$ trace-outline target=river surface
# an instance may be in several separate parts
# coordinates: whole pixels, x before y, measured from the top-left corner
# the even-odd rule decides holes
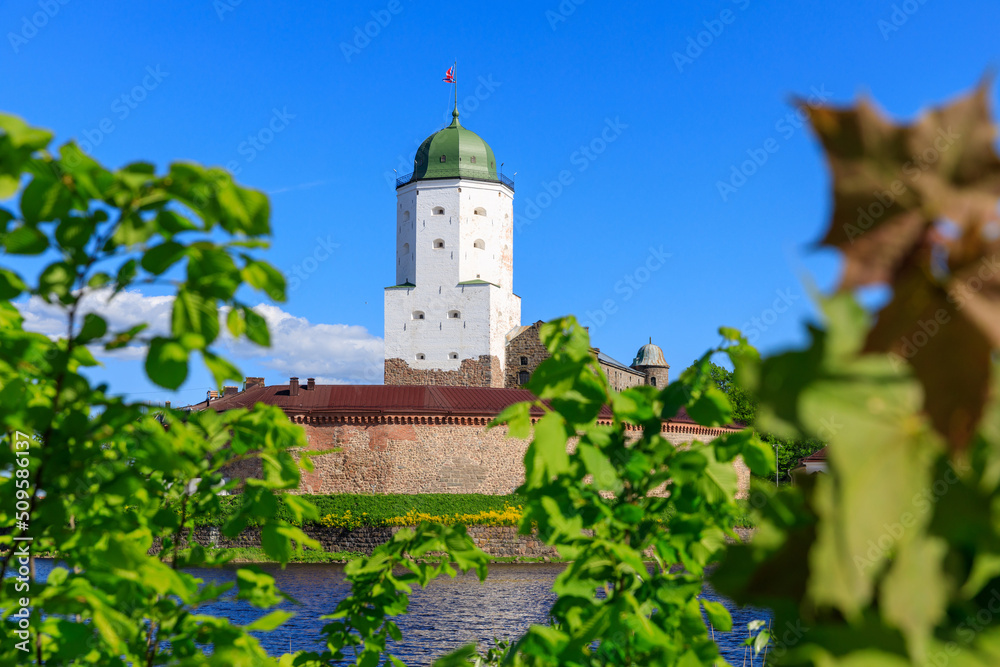
[[[416,588],[411,597],[409,613],[396,619],[404,638],[392,646],[392,653],[412,667],[429,665],[440,655],[469,643],[478,642],[482,648],[490,645],[493,638],[515,639],[532,624],[546,624],[548,610],[555,598],[551,587],[564,564],[490,564],[488,580],[481,583],[473,573],[437,579],[425,589]],[[343,564],[291,564],[283,568],[262,564],[261,569],[275,577],[277,585],[301,604],[284,603],[282,607],[297,614],[274,631],[258,635],[260,642],[272,656],[299,650],[322,650],[319,633],[325,622],[320,617],[331,612],[348,591],[343,574]],[[744,649],[740,644],[746,636],[746,625],[752,620],[769,618],[766,612],[750,609],[739,609],[706,587],[705,597],[722,602],[732,612],[734,633],[715,633],[723,656],[733,665],[743,664]],[[238,624],[245,624],[267,613],[244,602],[224,600],[198,608],[200,612],[225,617]],[[234,567],[226,569],[193,569],[188,571],[208,582],[221,583],[235,581]],[[52,560],[38,559],[37,577],[44,580],[53,567]]]

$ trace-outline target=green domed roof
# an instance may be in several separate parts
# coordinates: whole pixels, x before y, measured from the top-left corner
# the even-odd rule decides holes
[[[450,178],[458,177],[499,182],[494,154],[488,144],[475,133],[461,126],[458,119],[459,114],[457,108],[453,113],[453,121],[449,126],[433,134],[423,141],[416,153],[413,174],[406,182],[425,179]]]
[[[662,349],[659,346],[652,344],[650,339],[650,343],[642,346],[638,351],[635,358],[632,363],[632,367],[647,366],[668,366],[665,360]]]

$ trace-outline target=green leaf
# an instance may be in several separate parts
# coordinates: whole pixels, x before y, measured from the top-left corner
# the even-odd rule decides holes
[[[117,274],[115,292],[116,294],[130,285],[137,275],[137,268],[138,264],[135,259],[130,259],[121,266]]]
[[[749,439],[745,444],[742,451],[744,461],[750,469],[753,474],[763,477],[771,477],[775,472],[776,468],[775,453],[771,446],[764,443],[755,436]]]
[[[104,336],[107,330],[107,325],[105,320],[99,316],[93,313],[87,313],[84,317],[84,321],[82,326],[76,337],[78,343],[86,343]]]
[[[71,193],[61,181],[36,177],[28,185],[22,193],[20,205],[23,220],[31,225],[60,218],[68,214],[71,203]]]
[[[468,644],[435,660],[431,667],[471,667],[470,660],[474,659],[477,655],[476,644]]]
[[[884,618],[903,631],[912,655],[925,655],[927,643],[932,639],[932,631],[943,617],[947,608],[951,586],[943,571],[944,560],[948,551],[948,544],[942,539],[928,537],[912,541],[901,549],[882,585],[880,593],[880,608],[884,610]]]
[[[732,619],[730,614],[726,607],[720,603],[703,598],[701,598],[701,604],[710,622],[715,629],[721,632],[730,632],[732,629]]]
[[[687,406],[688,415],[699,424],[710,427],[723,426],[732,423],[732,409],[727,396],[717,387],[711,386],[706,388],[694,402]]]
[[[12,146],[16,148],[25,148],[32,151],[44,149],[51,142],[53,135],[50,131],[29,126],[22,118],[7,114],[0,114],[0,130],[4,130],[1,136],[9,140]]]
[[[142,323],[122,332],[117,333],[113,337],[105,346],[105,350],[112,350],[124,347],[134,340],[135,336],[147,328],[149,324]]]
[[[170,389],[177,389],[186,379],[188,372],[188,350],[175,340],[160,337],[156,337],[151,342],[145,365],[147,374],[152,381],[158,385]]]
[[[275,610],[243,627],[248,632],[270,632],[295,616],[294,613],[282,610]]]
[[[246,325],[246,335],[249,340],[261,346],[266,347],[270,347],[270,335],[268,329],[266,320],[255,311],[248,307],[241,307]]]
[[[741,332],[735,328],[727,327],[719,327],[719,334],[725,339],[729,341],[739,341],[742,337]]]
[[[234,338],[239,338],[244,334],[246,327],[245,322],[241,314],[241,310],[237,308],[231,308],[228,313],[226,320],[228,329]]]
[[[15,273],[6,269],[0,268],[0,300],[12,300],[28,288],[24,281]]]
[[[144,269],[155,275],[159,275],[163,273],[179,260],[183,258],[185,251],[185,247],[178,243],[171,241],[167,241],[151,248],[144,253],[141,260],[141,264]]]
[[[43,298],[47,298],[49,295],[54,294],[58,297],[63,297],[69,294],[72,288],[76,277],[73,266],[65,262],[56,262],[51,264],[44,270],[39,278],[38,292]]]
[[[242,376],[240,369],[227,360],[210,352],[204,351],[202,352],[205,364],[213,376],[216,386],[222,387],[226,380],[240,380]]]
[[[562,417],[556,413],[548,413],[535,424],[535,437],[531,446],[535,451],[536,455],[544,465],[548,475],[557,475],[569,471],[569,457],[566,450],[567,440],[567,429]]]
[[[5,235],[3,239],[4,246],[8,253],[15,254],[36,255],[42,253],[48,248],[49,244],[48,238],[39,230],[33,226],[21,225]]]
[[[614,466],[608,457],[592,445],[580,443],[577,449],[577,454],[583,462],[586,469],[592,476],[594,485],[598,490],[613,491],[620,491],[622,487],[622,482]]]
[[[220,328],[218,311],[214,302],[186,289],[181,289],[175,298],[172,310],[172,332],[175,337],[185,336],[185,341],[192,347],[202,348],[210,344],[217,338]]]
[[[528,402],[520,402],[509,406],[502,411],[495,419],[490,427],[507,424],[508,428],[508,436],[512,438],[523,439],[529,438],[531,434],[531,422],[530,413],[532,405]]]
[[[89,218],[67,217],[60,221],[56,228],[55,236],[60,245],[65,248],[83,248],[91,238],[96,228],[96,224],[95,220]]]
[[[260,261],[249,261],[242,271],[243,279],[253,287],[266,293],[275,301],[284,301],[286,285],[285,280],[281,273],[268,263]]]
[[[163,209],[157,215],[155,222],[161,229],[169,234],[173,234],[200,229],[197,225],[185,216],[171,210]]]

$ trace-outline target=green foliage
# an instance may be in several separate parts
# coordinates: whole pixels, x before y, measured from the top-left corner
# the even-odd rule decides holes
[[[715,363],[709,363],[709,374],[716,385],[727,397],[732,407],[733,419],[737,423],[749,426],[753,426],[756,420],[757,401],[750,392],[736,381],[733,372]]]
[[[552,355],[534,373],[528,387],[539,400],[510,407],[496,419],[514,436],[534,433],[525,455],[526,483],[517,492],[526,499],[521,532],[534,531],[570,562],[554,584],[558,598],[551,611],[551,624],[533,627],[505,652],[504,665],[712,665],[723,664],[705,619],[725,628],[732,623],[723,607],[699,600],[705,572],[724,555],[727,538],[738,539],[732,528],[747,515],[736,499],[737,478],[732,459],[741,454],[762,474],[773,473],[771,451],[750,431],[678,448],[661,436],[662,420],[673,416],[682,407],[707,426],[728,423],[733,412],[724,394],[715,386],[710,373],[711,355],[719,351],[735,359],[755,354],[740,336],[708,354],[667,388],[639,387],[615,394],[592,353],[586,331],[571,317],[544,324],[539,334]],[[356,606],[376,592],[393,591],[398,596],[376,608],[366,607],[370,624],[380,623],[383,614],[404,612],[406,601],[382,582],[401,561],[371,559],[360,570],[350,567],[346,577],[352,584],[352,599],[341,604],[343,613],[361,615]],[[353,645],[366,630],[356,622],[326,627],[328,654],[310,658],[324,661],[344,654],[342,647]],[[477,657],[470,646],[439,659],[438,665],[496,664],[500,656]],[[348,655],[355,665],[381,664],[388,625],[364,647],[378,653]],[[433,544],[422,543],[407,534],[405,551],[413,556],[440,548],[440,539],[432,533]],[[604,405],[613,407],[613,424],[596,423]],[[461,566],[472,564],[450,551]],[[532,407],[545,413],[532,419]],[[465,542],[454,545],[470,554]],[[371,568],[378,573],[376,589]]]
[[[413,511],[424,514],[437,515],[474,514],[490,511],[502,511],[505,507],[523,505],[526,499],[518,495],[446,494],[357,494],[303,495],[283,495],[279,497],[275,517],[290,523],[300,523],[286,504],[287,500],[302,499],[308,501],[316,510],[318,518],[329,514],[342,515],[349,510],[360,525],[381,526],[388,519],[405,515]],[[217,510],[198,518],[198,525],[222,526],[238,513],[243,500],[242,495],[220,497]]]
[[[106,386],[92,386],[81,370],[97,363],[91,350],[149,345],[145,364],[150,379],[166,388],[178,387],[188,375],[191,353],[200,353],[218,381],[240,377],[237,369],[211,352],[219,331],[219,312],[248,308],[236,295],[245,284],[282,299],[284,280],[243,249],[269,233],[267,198],[238,186],[221,170],[176,163],[160,176],[144,162],[109,171],[69,143],[50,154],[51,134],[0,114],[0,199],[20,192],[19,207],[0,208],[0,243],[7,254],[37,255],[42,267],[36,284],[7,268],[0,268],[0,426],[5,436],[0,452],[0,526],[18,526],[0,537],[0,576],[23,572],[22,581],[8,576],[0,587],[0,664],[93,665],[273,665],[249,631],[267,631],[287,618],[281,611],[245,628],[198,612],[198,607],[227,595],[267,608],[284,600],[270,576],[248,568],[237,571],[238,587],[205,585],[185,568],[219,566],[227,559],[199,548],[179,549],[196,524],[220,511],[218,491],[236,486],[223,483],[222,468],[244,457],[259,457],[264,475],[247,486],[240,509],[228,515],[225,531],[236,531],[251,519],[267,537],[263,548],[270,559],[286,563],[297,545],[317,545],[287,520],[276,517],[278,493],[298,486],[299,469],[288,449],[305,445],[303,432],[274,407],[183,415],[166,409],[155,413],[107,394]],[[81,310],[84,297],[108,298],[122,290],[153,283],[175,287],[172,326],[167,336],[145,338],[143,323],[122,332],[111,330],[100,314]],[[66,331],[55,339],[25,330],[23,319],[11,300],[32,295],[62,309]],[[30,580],[32,556],[22,558],[23,537],[31,537],[30,552],[59,552],[60,559],[45,583]],[[31,599],[26,631],[10,621],[25,595]]]
[[[851,109],[808,108],[812,121],[828,152],[834,178],[834,214],[825,243],[845,250],[846,262],[841,293],[822,301],[823,324],[811,327],[809,345],[738,369],[760,398],[759,426],[784,437],[816,437],[828,442],[830,474],[803,479],[799,488],[776,492],[761,505],[759,540],[732,548],[713,578],[716,588],[739,602],[770,606],[775,612],[775,662],[790,665],[956,665],[976,667],[998,664],[1000,633],[996,601],[1000,584],[1000,377],[996,355],[1000,272],[988,268],[1000,249],[996,234],[1000,165],[983,89],[948,106],[932,110],[912,125],[900,127],[885,120],[867,102]],[[854,227],[859,207],[864,210],[893,178],[905,193],[866,232]],[[874,322],[847,290],[873,283],[889,283],[894,295]],[[904,166],[908,156],[924,154],[943,136],[954,137],[947,154],[914,179]],[[942,234],[936,216],[948,217],[951,230]]]
[[[733,420],[738,423],[753,427],[757,426],[757,408],[758,402],[754,394],[738,382],[734,372],[713,363],[709,367],[710,374],[717,387],[726,395],[733,408]],[[826,444],[818,438],[782,438],[770,433],[760,433],[760,440],[774,449],[778,467],[778,474],[781,479],[790,480],[792,470],[797,466],[800,459],[817,451]]]
[[[556,319],[539,330],[550,353],[527,385],[537,399],[508,408],[497,420],[514,437],[532,437],[525,458],[523,533],[533,530],[570,562],[557,579],[550,621],[484,657],[470,645],[438,659],[439,666],[675,666],[724,665],[708,628],[733,624],[725,609],[699,597],[708,572],[720,594],[774,611],[773,629],[750,623],[747,648],[777,664],[855,667],[942,664],[989,667],[1000,657],[1000,367],[1000,272],[995,269],[1000,171],[984,89],[902,128],[886,121],[866,102],[855,109],[807,108],[835,174],[833,220],[824,242],[846,252],[842,290],[820,302],[824,322],[810,327],[809,345],[762,360],[736,331],[723,328],[724,345],[706,354],[669,386],[611,391],[584,330],[573,318]],[[180,538],[204,517],[224,517],[223,532],[233,536],[251,521],[261,528],[265,554],[284,563],[299,546],[316,546],[292,524],[317,520],[317,509],[301,497],[278,495],[298,484],[298,468],[287,448],[303,445],[303,433],[272,408],[158,418],[90,386],[79,370],[95,363],[87,345],[122,346],[141,339],[143,328],[111,333],[100,317],[78,312],[83,294],[102,287],[119,290],[169,271],[181,276],[170,335],[151,341],[146,370],[164,387],[184,381],[191,352],[200,352],[218,379],[233,371],[211,351],[223,307],[230,332],[262,343],[269,339],[261,317],[235,298],[243,282],[281,297],[282,281],[241,251],[244,241],[217,244],[218,235],[255,239],[267,232],[266,198],[235,186],[223,172],[176,164],[161,178],[141,162],[110,173],[67,144],[57,160],[44,151],[51,136],[0,115],[0,198],[22,191],[19,211],[0,210],[6,252],[41,255],[48,261],[35,286],[9,269],[0,273],[0,420],[6,430],[35,435],[0,449],[0,494],[23,499],[35,546],[65,555],[45,585],[32,582],[32,658],[36,664],[274,665],[248,632],[270,630],[288,617],[276,611],[245,628],[195,611],[233,588],[202,585],[183,569],[220,563],[199,546],[181,552]],[[487,559],[461,527],[420,524],[344,568],[351,592],[327,619],[324,651],[281,656],[280,665],[404,665],[386,652],[415,585],[426,586],[437,576],[472,570],[484,579]],[[683,408],[702,425],[718,426],[750,411],[713,371],[713,354],[728,355],[738,380],[758,401],[755,425],[778,439],[828,442],[830,474],[805,478],[794,488],[756,484],[751,504],[758,530],[751,544],[726,544],[747,509],[735,500],[737,455],[759,476],[774,474],[774,449],[749,429],[677,448],[662,436],[661,425]],[[57,340],[26,332],[10,300],[28,292],[66,310],[67,335]],[[262,457],[263,479],[249,481],[240,502],[224,509],[218,495],[222,466],[250,455]],[[272,578],[251,567],[237,571],[236,598],[266,609],[283,599]],[[894,296],[874,322],[848,291],[870,283],[889,283]],[[857,213],[899,183],[904,192],[865,230],[856,229]],[[946,155],[914,177],[906,168],[950,134],[960,128]],[[10,624],[0,624],[0,662],[24,662]],[[0,591],[4,620],[16,609],[17,579],[6,578]],[[10,507],[0,507],[0,522],[12,523]],[[18,460],[24,446],[43,454]]]

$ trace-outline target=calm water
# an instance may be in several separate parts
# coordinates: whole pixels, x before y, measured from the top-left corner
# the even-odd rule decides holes
[[[445,577],[436,580],[427,589],[416,589],[411,597],[410,613],[397,619],[404,640],[394,646],[393,653],[412,666],[429,665],[441,654],[473,641],[485,647],[494,637],[510,639],[518,637],[533,623],[546,623],[548,610],[555,598],[551,590],[554,580],[564,566],[560,564],[491,564],[487,581],[481,583],[471,572],[453,579]],[[279,587],[297,600],[301,605],[287,603],[282,606],[297,615],[274,631],[259,636],[262,645],[273,655],[296,650],[319,650],[320,630],[325,623],[319,617],[331,612],[348,591],[343,575],[343,566],[331,564],[292,564],[283,569],[266,565],[260,568],[275,577]],[[735,632],[729,636],[717,632],[716,637],[725,658],[734,664],[741,664],[744,650],[738,645],[746,635],[746,625],[749,621],[768,616],[760,611],[737,608],[707,588],[704,596],[724,603],[733,614]],[[201,612],[225,617],[244,625],[265,613],[242,602],[223,601],[200,608]],[[207,582],[235,581],[234,569],[217,570],[198,569],[190,571]],[[37,563],[39,579],[46,577],[53,567],[53,561],[40,559]]]

